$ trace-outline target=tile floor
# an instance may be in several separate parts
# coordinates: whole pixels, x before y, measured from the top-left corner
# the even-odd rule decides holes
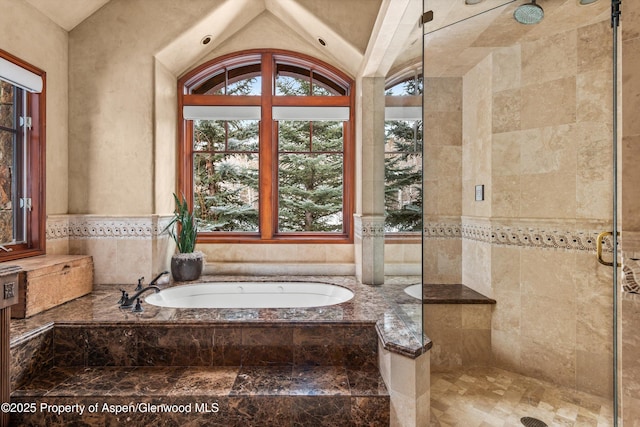
[[[432,373],[431,382],[431,427],[459,426],[464,427],[522,427],[521,417],[534,417],[544,422],[549,426],[613,426],[611,400],[556,386],[549,383],[496,368],[474,368],[444,373]]]

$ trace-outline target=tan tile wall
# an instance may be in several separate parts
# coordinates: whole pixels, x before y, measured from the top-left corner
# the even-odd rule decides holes
[[[640,79],[637,74],[640,64],[640,3],[633,1],[623,3],[621,20],[622,38],[621,48],[622,54],[621,86],[622,118],[622,143],[620,156],[622,169],[621,177],[622,197],[621,195],[622,263],[625,267],[628,259],[640,257],[640,192],[638,186],[640,175],[637,165],[640,154],[640,121],[638,117],[640,110]],[[640,418],[640,343],[638,332],[640,328],[640,296],[623,292],[620,305],[621,353],[619,358],[620,368],[620,376],[621,418],[624,425],[637,425]]]
[[[449,215],[461,215],[460,199],[462,168],[462,78],[432,78],[425,81],[424,110],[425,117],[424,146],[424,177],[425,193],[424,214],[431,219]]]
[[[139,277],[144,277],[147,284],[157,273],[168,269],[175,246],[167,234],[160,234],[167,222],[166,218],[156,216],[116,217],[85,215],[50,215],[47,220],[47,254],[65,254],[92,255],[94,266],[94,284],[136,284]]]
[[[463,85],[462,225],[527,227],[565,231],[610,228],[611,214],[611,42],[609,21],[601,21],[563,32],[528,39],[520,44],[499,49],[464,76]],[[491,239],[473,239],[468,237],[462,240],[462,283],[498,300],[492,315],[491,342],[495,364],[506,368],[605,396],[611,395],[612,373],[612,302],[611,269],[598,264],[592,251],[533,248],[522,245],[504,246]],[[474,201],[474,187],[478,184],[485,184],[485,202]],[[435,351],[432,359],[439,360]]]
[[[424,117],[424,202],[425,228],[434,223],[435,233],[426,235],[423,253],[423,270],[424,278],[427,283],[461,283],[462,249],[459,236],[451,235],[441,236],[437,230],[442,226],[446,228],[452,223],[458,224],[462,209],[462,201],[461,197],[463,176],[462,125],[463,120],[462,107],[462,78],[427,78],[425,82]]]
[[[638,365],[638,355],[640,355],[640,340],[637,332],[640,327],[640,295],[628,295],[624,297],[621,302],[621,311],[622,317],[621,321],[622,333],[622,353],[620,362],[621,372],[620,378],[621,382],[621,414],[624,425],[630,425],[635,426],[640,418],[640,368]]]
[[[492,305],[482,304],[426,304],[423,311],[424,315],[424,331],[434,344],[431,350],[431,370],[437,372],[458,369],[462,367],[479,366],[488,366],[492,363],[491,340],[491,315]]]

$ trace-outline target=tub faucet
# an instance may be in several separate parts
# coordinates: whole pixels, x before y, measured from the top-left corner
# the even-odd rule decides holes
[[[132,297],[128,297],[128,296],[122,299],[122,303],[120,304],[120,308],[127,308],[132,307],[134,303],[138,298],[142,294],[147,291],[153,289],[156,293],[161,291],[159,290],[161,290],[158,286],[149,284],[150,285],[135,293]]]
[[[164,271],[160,273],[149,283],[149,286],[155,285],[158,280],[163,276],[170,273],[168,272],[170,271]]]

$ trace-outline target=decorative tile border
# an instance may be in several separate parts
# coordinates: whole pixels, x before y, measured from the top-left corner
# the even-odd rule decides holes
[[[59,215],[48,217],[47,223],[46,234],[48,240],[63,239],[100,239],[104,238],[127,239],[148,239],[157,238],[162,232],[170,220],[170,216],[160,216],[156,215],[140,217],[116,217],[81,215]]]
[[[69,239],[69,217],[65,215],[58,215],[54,216],[50,215],[47,217],[46,232],[46,240]]]
[[[509,224],[500,224],[501,221],[481,219],[455,221],[452,217],[442,221],[426,222],[423,229],[425,239],[464,239],[498,245],[548,249],[561,249],[579,251],[596,251],[596,237],[601,230],[590,230],[582,228],[578,223],[574,230],[567,230],[571,224],[535,224],[535,220],[517,220],[509,219]],[[152,239],[159,237],[172,217],[155,215],[134,217],[118,217],[83,215],[50,215],[47,221],[46,235],[48,240],[65,239],[101,239],[105,238],[124,239]],[[369,216],[365,217],[354,215],[355,236],[361,239],[384,238],[384,216]],[[604,240],[604,251],[612,252],[612,243],[610,237]]]
[[[385,238],[384,221],[384,216],[368,216],[354,215],[354,225],[356,238],[367,239],[379,237],[380,238]]]
[[[624,242],[622,246],[622,269],[623,273],[621,282],[623,290],[629,293],[636,294],[640,294],[640,232],[634,231],[625,231],[623,229]]]
[[[426,239],[441,239],[458,238],[497,245],[544,249],[561,249],[577,251],[596,251],[596,237],[601,230],[580,229],[580,224],[574,230],[568,230],[568,225],[556,224],[535,224],[535,220],[517,220],[521,224],[514,224],[515,220],[509,219],[509,225],[501,224],[496,220],[466,221],[458,222],[450,221],[426,223],[423,230]],[[612,253],[612,241],[610,237],[604,239],[603,251]]]
[[[462,226],[460,222],[439,222],[435,223],[425,223],[423,228],[424,238],[436,238],[440,239],[447,238],[462,238]]]

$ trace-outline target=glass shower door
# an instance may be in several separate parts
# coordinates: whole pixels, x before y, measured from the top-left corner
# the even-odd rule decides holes
[[[423,26],[424,46],[424,197],[423,284],[462,285],[497,301],[490,311],[488,329],[477,335],[480,320],[469,314],[474,310],[424,304],[425,333],[435,341],[431,359],[432,373],[442,369],[466,369],[475,363],[542,380],[556,387],[613,401],[613,270],[596,262],[595,243],[598,232],[612,229],[612,99],[612,49],[609,4],[603,1],[582,5],[576,1],[545,2],[501,1],[451,2],[424,0],[425,10],[434,10],[433,20]],[[432,318],[447,319],[449,330],[432,332]],[[604,423],[613,422],[613,407],[603,405]],[[461,338],[449,347],[443,347],[447,335]],[[479,352],[486,352],[485,360],[472,359]],[[522,12],[527,12],[530,20],[523,24]],[[559,420],[543,419],[549,426]]]

